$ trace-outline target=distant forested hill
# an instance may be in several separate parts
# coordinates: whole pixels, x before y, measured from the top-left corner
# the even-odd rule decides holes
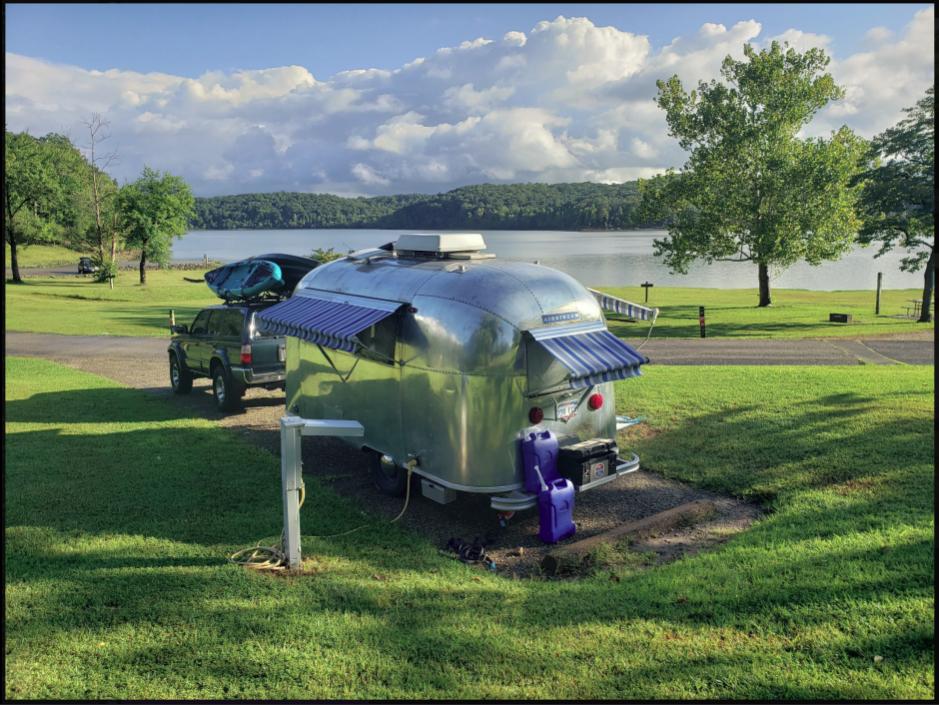
[[[346,198],[333,195],[279,192],[200,198],[196,199],[196,216],[192,223],[193,229],[391,228],[422,229],[542,229],[573,230],[582,229],[615,230],[649,225],[634,221],[633,214],[639,200],[636,181],[622,184],[608,185],[594,183],[481,185],[463,187],[442,194],[426,195],[415,194],[390,196]]]

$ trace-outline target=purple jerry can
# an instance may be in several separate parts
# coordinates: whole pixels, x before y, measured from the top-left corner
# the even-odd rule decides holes
[[[565,478],[558,478],[548,483],[548,488],[540,492],[538,497],[539,515],[539,537],[543,542],[551,544],[556,543],[573,535],[577,529],[573,519],[574,498],[575,490],[573,483]]]
[[[557,464],[559,443],[556,436],[550,431],[535,430],[528,432],[522,440],[522,453],[524,473],[524,489],[526,493],[536,494],[542,491],[542,478],[544,483],[549,483],[560,477]]]

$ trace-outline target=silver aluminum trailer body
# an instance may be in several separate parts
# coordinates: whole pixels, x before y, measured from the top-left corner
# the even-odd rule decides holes
[[[501,261],[476,254],[449,255],[373,250],[328,263],[308,273],[297,286],[293,296],[370,299],[401,304],[400,311],[361,334],[371,352],[353,354],[288,336],[286,355],[287,411],[305,418],[356,419],[365,427],[365,439],[356,439],[357,445],[392,457],[400,467],[411,457],[419,458],[415,472],[449,489],[494,494],[521,489],[524,480],[518,440],[533,425],[528,416],[533,406],[541,407],[545,418],[538,426],[555,432],[563,444],[596,438],[616,438],[616,422],[613,384],[609,382],[572,390],[569,370],[539,344],[528,331],[606,330],[602,309],[586,288],[567,274],[536,264]],[[600,409],[588,409],[587,398],[598,391],[605,399]]]

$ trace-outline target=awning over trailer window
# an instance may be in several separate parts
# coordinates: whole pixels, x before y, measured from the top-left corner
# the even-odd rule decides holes
[[[629,378],[640,375],[639,366],[650,361],[646,357],[605,329],[600,329],[572,332],[561,335],[558,329],[543,328],[529,331],[533,338],[570,371],[570,387],[575,388],[583,388],[606,382]]]
[[[659,313],[659,309],[642,306],[620,298],[592,289],[588,289],[603,309],[609,311],[624,315],[630,318],[641,320],[650,320],[654,321]]]
[[[316,344],[353,353],[360,342],[354,336],[392,315],[403,305],[399,302],[347,295],[323,293],[312,294],[298,294],[285,301],[259,312],[255,317],[260,329],[267,334],[292,336]]]

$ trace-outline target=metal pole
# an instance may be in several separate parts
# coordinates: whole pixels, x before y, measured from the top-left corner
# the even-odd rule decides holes
[[[302,471],[302,453],[301,440],[303,435],[318,436],[364,437],[364,427],[356,421],[348,420],[311,420],[296,416],[282,416],[281,421],[281,472],[284,521],[283,538],[283,551],[287,559],[289,569],[299,568],[301,560],[301,540],[299,514],[300,495],[303,488]]]
[[[304,422],[300,417],[281,417],[281,471],[284,525],[283,549],[291,569],[299,567],[301,559],[299,513],[299,501],[302,484],[301,455],[301,430]]]
[[[701,339],[706,337],[705,316],[705,306],[699,306],[699,317],[700,335]]]
[[[875,315],[879,315],[880,313],[881,293],[883,274],[882,272],[878,272],[877,275],[876,298]]]

